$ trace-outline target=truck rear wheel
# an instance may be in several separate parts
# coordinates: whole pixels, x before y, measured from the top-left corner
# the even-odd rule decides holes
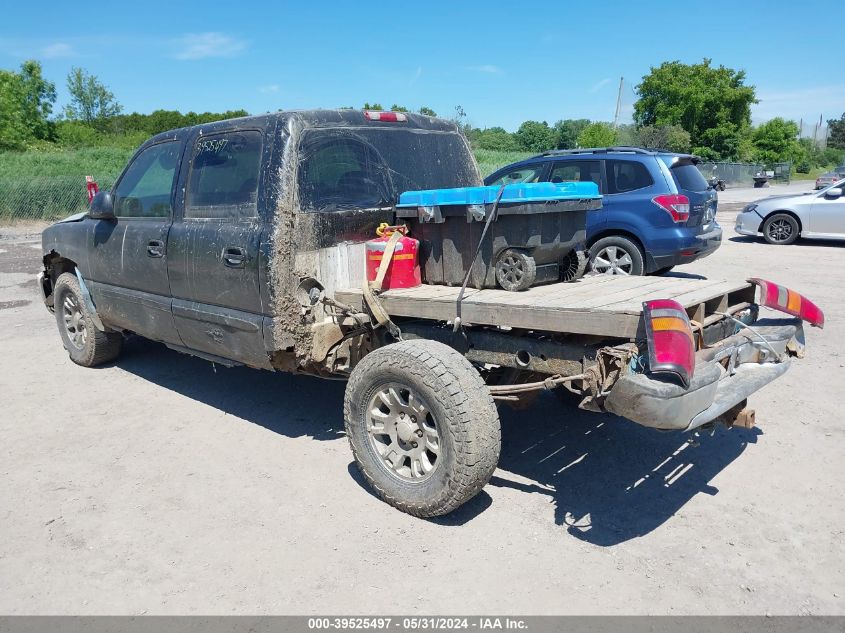
[[[379,497],[400,510],[419,517],[431,517],[449,513],[477,494],[489,480],[498,462],[501,440],[498,412],[486,385],[474,367],[458,352],[438,342],[423,340],[398,342],[371,352],[354,368],[346,389],[344,407],[346,433],[358,468]]]
[[[119,355],[122,344],[122,334],[112,332],[102,332],[97,328],[85,303],[77,277],[72,273],[63,273],[58,277],[54,289],[54,310],[60,335],[71,360],[78,365],[92,367],[113,360]]]

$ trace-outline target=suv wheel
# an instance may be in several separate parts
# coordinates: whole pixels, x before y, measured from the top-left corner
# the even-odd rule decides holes
[[[630,240],[621,236],[609,236],[599,240],[590,247],[590,256],[592,272],[611,275],[644,275],[644,260],[643,255],[638,246]]]
[[[762,230],[764,238],[769,244],[784,245],[788,245],[794,243],[798,238],[800,231],[797,220],[791,215],[784,213],[779,213],[771,216],[764,221]]]

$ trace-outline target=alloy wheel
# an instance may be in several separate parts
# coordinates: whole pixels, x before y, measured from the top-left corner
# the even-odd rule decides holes
[[[441,452],[441,440],[438,426],[426,402],[410,387],[397,383],[389,383],[376,390],[367,408],[367,430],[371,446],[385,469],[393,475],[405,481],[417,483],[428,479],[438,466]]]
[[[614,245],[610,245],[600,250],[595,256],[592,267],[594,271],[602,274],[615,275],[630,275],[633,268],[633,261],[631,255],[626,250]]]

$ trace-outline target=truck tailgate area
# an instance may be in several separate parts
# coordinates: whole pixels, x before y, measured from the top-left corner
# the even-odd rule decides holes
[[[496,289],[466,289],[461,306],[461,319],[464,324],[499,326],[551,332],[605,336],[634,339],[643,334],[641,321],[642,303],[652,299],[674,299],[685,307],[691,319],[704,324],[713,313],[725,311],[729,306],[753,302],[755,288],[744,281],[734,282],[686,277],[624,276],[592,275],[573,282],[533,287],[521,292],[512,292]],[[391,316],[450,321],[456,317],[459,287],[422,285],[414,288],[390,290],[379,294],[380,302]],[[336,292],[336,300],[356,307],[363,305],[362,289],[343,289]]]

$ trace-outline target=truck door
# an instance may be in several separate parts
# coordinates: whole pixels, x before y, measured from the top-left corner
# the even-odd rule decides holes
[[[109,325],[132,331],[154,340],[178,344],[179,340],[172,317],[168,270],[167,238],[172,221],[174,183],[182,153],[182,141],[168,140],[144,148],[132,160],[113,189],[116,220],[95,220],[91,230],[91,249],[89,277],[86,281],[100,317]]]
[[[260,367],[269,367],[264,345],[262,325],[263,306],[259,288],[259,247],[264,229],[258,202],[264,187],[261,165],[263,152],[269,154],[271,148],[265,147],[263,131],[233,129],[206,135],[197,133],[191,138],[180,178],[181,189],[180,207],[168,238],[168,267],[173,298],[173,315],[177,330],[185,346],[190,349]]]

